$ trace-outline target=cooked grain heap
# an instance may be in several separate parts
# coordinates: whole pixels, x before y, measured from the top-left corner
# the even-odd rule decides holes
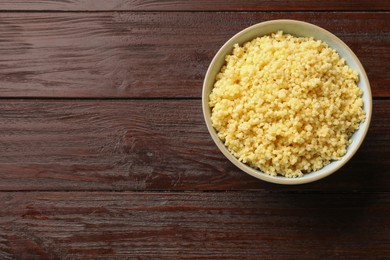
[[[231,55],[226,55],[226,63],[217,76],[210,98],[209,104],[212,109],[211,121],[220,138],[231,153],[241,161],[270,175],[282,175],[286,177],[297,177],[319,169],[333,161],[341,158],[346,152],[352,133],[358,129],[360,124],[365,118],[361,89],[357,87],[358,73],[347,66],[344,60],[324,42],[310,38],[293,37],[280,31],[274,34],[257,38],[240,46],[236,44]]]

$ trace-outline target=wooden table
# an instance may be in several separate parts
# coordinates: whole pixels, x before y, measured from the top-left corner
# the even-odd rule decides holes
[[[213,1],[69,0],[71,1],[0,1],[0,259],[63,259],[190,258],[317,259],[390,257],[390,41],[390,1],[353,0],[309,1],[305,0]],[[233,35],[244,28],[259,22],[280,18],[295,19],[314,23],[334,33],[349,45],[361,60],[369,77],[374,98],[372,123],[366,140],[354,158],[334,175],[315,183],[298,186],[285,186],[269,184],[249,176],[237,169],[220,153],[207,132],[201,110],[201,88],[206,69],[217,50]]]

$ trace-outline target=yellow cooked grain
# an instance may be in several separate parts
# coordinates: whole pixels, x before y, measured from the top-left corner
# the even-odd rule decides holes
[[[241,161],[270,175],[282,175],[288,177],[298,177],[321,168],[334,160],[339,160],[346,152],[346,148],[351,142],[350,138],[365,118],[361,90],[357,85],[358,73],[346,65],[345,60],[325,43],[311,38],[296,37],[280,32],[257,38],[240,46],[236,44],[231,55],[226,55],[226,63],[218,74],[212,91],[209,97],[209,105],[212,110],[211,121],[219,136],[231,153]]]

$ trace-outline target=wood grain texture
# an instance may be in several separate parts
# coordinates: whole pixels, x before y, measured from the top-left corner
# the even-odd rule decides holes
[[[283,186],[269,184],[249,176],[239,170],[224,157],[210,138],[203,119],[200,100],[150,100],[114,101],[31,101],[3,100],[0,104],[0,190],[7,190],[244,190],[250,189],[271,190],[383,191],[389,191],[390,181],[388,177],[390,173],[390,101],[378,100],[374,102],[374,111],[372,123],[366,140],[354,158],[337,173],[319,182],[301,186]]]
[[[0,193],[0,214],[2,218],[0,224],[0,259],[112,259],[127,259],[132,257],[155,258],[220,258],[270,259],[335,259],[346,258],[373,259],[389,257],[390,225],[389,194],[361,194],[349,193],[323,194],[319,193],[305,194],[256,193],[252,192],[194,193],[96,193],[92,192],[84,193],[63,192],[27,193]]]
[[[109,1],[105,0],[69,0],[65,1],[57,0],[30,1],[14,0],[0,0],[0,10],[31,10],[38,11],[42,10],[49,11],[138,11],[146,10],[153,11],[179,11],[184,10],[189,11],[193,10],[202,11],[212,10],[215,11],[254,10],[262,11],[295,10],[383,10],[390,10],[390,5],[389,1],[383,0],[377,0],[373,1],[369,0],[342,0],[333,0],[323,1],[317,0],[313,1],[307,0],[247,0],[243,1],[227,0],[213,0],[215,1],[201,0],[190,1],[184,0],[113,0]]]
[[[348,1],[268,0],[227,1],[81,0],[65,0],[17,1],[0,0],[0,259],[186,259],[238,259],[347,259],[383,259],[390,256],[390,179],[390,75],[388,71],[390,59],[390,1]],[[367,138],[354,158],[336,174],[315,183],[299,186],[282,186],[266,183],[249,176],[235,168],[218,150],[210,138],[203,121],[200,97],[203,78],[212,57],[227,39],[247,26],[263,21],[283,18],[312,22],[336,34],[350,46],[361,60],[370,79],[374,97],[374,114]]]
[[[289,13],[277,12],[161,12],[46,13],[21,13],[0,13],[0,92],[2,97],[167,97],[200,97],[203,79],[208,66],[217,50],[233,35],[244,28],[259,22],[275,19],[296,19],[314,23],[334,33],[347,43],[358,56],[366,69],[375,97],[390,97],[390,74],[387,70],[390,66],[390,16],[388,12],[366,13],[310,12],[293,12]]]

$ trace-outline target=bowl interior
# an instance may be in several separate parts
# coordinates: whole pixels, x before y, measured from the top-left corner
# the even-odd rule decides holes
[[[327,176],[334,172],[345,164],[355,153],[361,144],[367,132],[371,120],[372,102],[371,90],[365,70],[356,56],[349,47],[334,35],[327,31],[319,27],[309,23],[292,20],[275,20],[257,24],[247,28],[237,34],[224,44],[215,56],[209,67],[203,84],[202,101],[203,111],[207,127],[214,141],[223,154],[235,165],[247,173],[257,178],[270,182],[282,184],[301,184],[311,182]],[[218,137],[216,132],[211,123],[211,110],[208,105],[209,97],[215,81],[216,76],[225,62],[225,56],[232,52],[233,45],[237,43],[240,45],[253,39],[265,35],[270,34],[279,30],[297,37],[309,37],[326,42],[330,47],[336,50],[341,57],[345,59],[348,66],[355,70],[359,73],[359,81],[358,85],[363,91],[363,100],[366,119],[352,136],[352,142],[347,149],[347,153],[343,156],[341,160],[335,161],[319,170],[297,178],[288,178],[281,176],[271,176],[260,171],[254,169],[239,161],[231,154]]]

